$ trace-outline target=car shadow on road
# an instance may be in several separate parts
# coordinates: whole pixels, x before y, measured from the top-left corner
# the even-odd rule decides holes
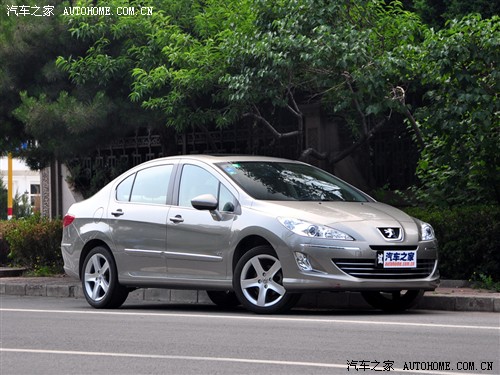
[[[386,312],[379,310],[368,308],[340,308],[336,309],[326,308],[319,309],[307,308],[295,308],[285,313],[269,315],[267,314],[255,314],[241,307],[236,307],[226,308],[209,304],[195,304],[158,302],[138,303],[130,302],[121,306],[120,310],[159,311],[165,312],[193,314],[199,313],[226,314],[246,316],[255,316],[270,317],[275,316],[279,317],[324,316],[385,316],[389,315],[392,316],[396,315],[409,316],[428,315],[430,311],[422,310],[410,310],[399,312]]]

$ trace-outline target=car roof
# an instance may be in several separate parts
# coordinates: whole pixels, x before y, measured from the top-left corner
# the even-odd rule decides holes
[[[191,155],[184,155],[170,156],[158,159],[154,159],[157,161],[162,160],[192,160],[203,161],[209,163],[238,162],[285,162],[300,163],[300,162],[292,160],[281,158],[265,156],[246,155],[238,154],[193,154]]]

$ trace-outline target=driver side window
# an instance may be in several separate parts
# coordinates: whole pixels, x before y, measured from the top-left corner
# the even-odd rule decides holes
[[[215,177],[205,170],[199,167],[192,165],[184,165],[180,182],[179,199],[178,205],[192,208],[191,200],[197,196],[204,194],[211,194],[216,197],[218,196],[218,181]]]
[[[235,199],[231,192],[215,178],[212,174],[200,167],[192,165],[184,165],[182,172],[179,190],[179,194],[178,205],[184,207],[188,207],[192,208],[191,200],[196,197],[203,194],[210,194],[217,198],[219,202],[219,207],[217,208],[221,211],[230,212],[234,211]]]

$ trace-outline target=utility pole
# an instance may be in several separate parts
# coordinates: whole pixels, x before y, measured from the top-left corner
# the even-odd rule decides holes
[[[13,176],[12,155],[9,151],[8,156],[8,186],[7,211],[7,216],[8,220],[12,219],[13,215]]]

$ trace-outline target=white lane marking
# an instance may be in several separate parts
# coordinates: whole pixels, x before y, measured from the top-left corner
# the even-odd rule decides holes
[[[188,356],[176,355],[143,354],[135,353],[92,352],[82,351],[41,350],[37,349],[3,348],[0,348],[0,352],[32,354],[62,355],[85,356],[108,357],[117,357],[143,359],[183,360],[217,362],[224,362],[273,365],[310,367],[323,368],[334,368],[347,370],[347,364],[339,364],[310,362],[288,361],[257,359],[218,357]],[[399,368],[391,368],[390,371],[401,372],[407,374],[449,375],[478,375],[473,373],[442,371],[410,370],[406,370]]]
[[[128,353],[96,352],[78,351],[43,350],[35,349],[1,348],[0,348],[0,352],[28,353],[37,354],[48,354],[71,355],[89,356],[112,357],[118,357],[146,359],[157,359],[180,360],[206,361],[225,362],[233,362],[257,364],[267,364],[295,366],[323,367],[328,368],[342,368],[346,369],[347,365],[323,363],[308,362],[288,361],[240,358],[220,357],[187,356],[179,355],[168,355],[150,354]]]
[[[374,321],[358,320],[328,319],[306,318],[279,317],[265,316],[243,316],[229,315],[207,314],[168,313],[144,313],[120,311],[79,311],[57,310],[0,308],[0,311],[11,312],[45,313],[56,314],[72,314],[95,315],[112,315],[135,316],[163,317],[184,318],[224,319],[229,320],[254,320],[263,321],[286,322],[318,323],[341,324],[350,324],[381,325],[392,326],[446,328],[450,328],[488,330],[496,330],[500,331],[500,326],[483,326],[422,323],[384,321],[372,320]]]

